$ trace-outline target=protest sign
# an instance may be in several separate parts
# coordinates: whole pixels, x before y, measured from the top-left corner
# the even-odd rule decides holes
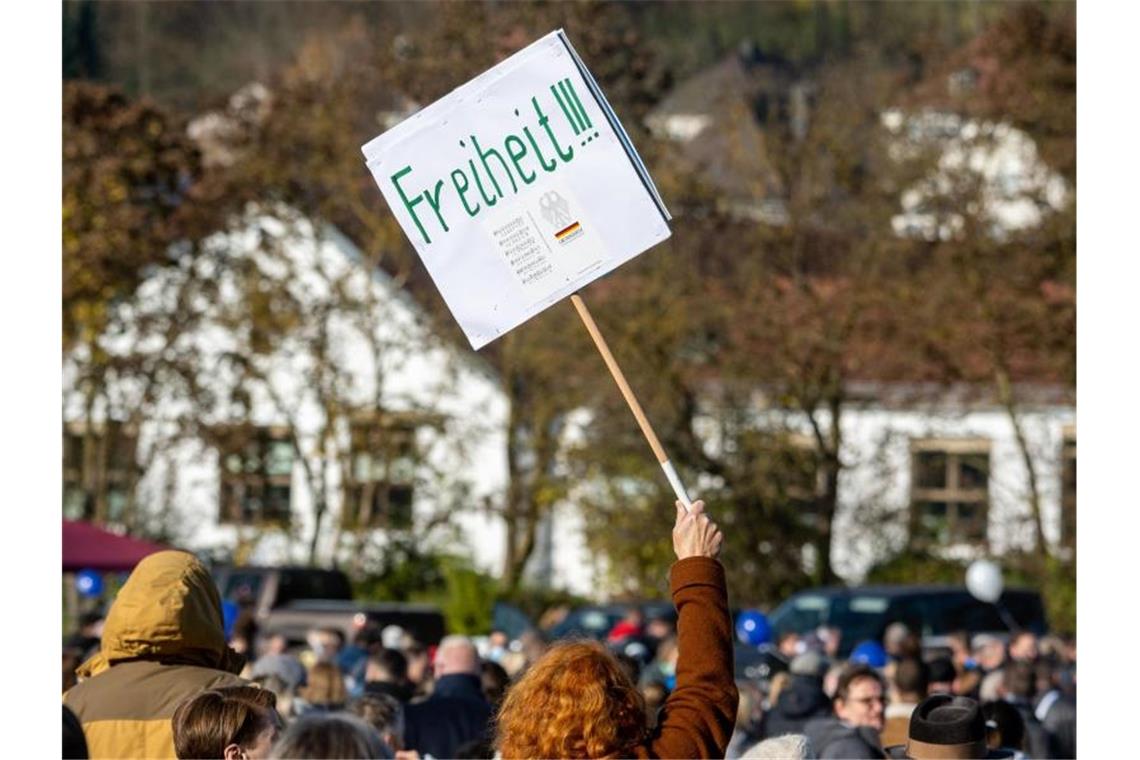
[[[569,295],[679,499],[688,508],[691,504],[680,479],[577,290],[670,236],[669,214],[635,148],[594,79],[561,29],[540,39],[363,146],[366,162],[388,203],[473,348],[479,348]]]
[[[638,154],[598,86],[561,29],[547,35],[363,146],[367,164],[382,192],[472,346],[477,349],[667,237],[669,215]]]

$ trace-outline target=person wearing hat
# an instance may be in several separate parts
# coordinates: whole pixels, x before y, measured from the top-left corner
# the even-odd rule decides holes
[[[980,758],[1011,758],[1014,754],[1008,750],[987,747],[985,719],[977,702],[973,699],[945,694],[937,694],[928,697],[919,704],[912,714],[906,742],[886,748],[887,757],[915,760],[970,760]]]
[[[182,701],[204,690],[249,684],[238,676],[246,659],[228,647],[224,633],[221,598],[207,568],[192,554],[172,549],[152,554],[140,561],[116,597],[105,622],[99,653],[87,660],[77,671],[83,680],[63,695],[65,703],[79,719],[92,757],[117,758],[130,757],[175,758],[172,717]]]
[[[888,656],[887,652],[879,642],[872,640],[864,640],[856,645],[852,651],[849,658],[851,662],[868,665],[873,668],[880,669],[884,668],[888,663]]]

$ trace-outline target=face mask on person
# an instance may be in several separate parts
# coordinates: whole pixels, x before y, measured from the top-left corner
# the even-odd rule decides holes
[[[307,637],[307,643],[318,661],[327,661],[331,658],[332,654],[331,648],[328,643],[322,637],[316,636]]]

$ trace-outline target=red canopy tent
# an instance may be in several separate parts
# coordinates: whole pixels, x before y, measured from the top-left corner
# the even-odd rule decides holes
[[[108,572],[132,570],[139,561],[150,554],[170,548],[158,544],[117,535],[87,522],[63,520],[62,540],[63,544],[63,572],[75,572],[85,569]]]

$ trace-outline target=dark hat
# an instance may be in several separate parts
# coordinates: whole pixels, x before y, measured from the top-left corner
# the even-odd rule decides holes
[[[1005,750],[992,750],[987,748],[985,722],[978,703],[973,699],[942,694],[937,694],[926,698],[915,708],[910,720],[907,744],[887,747],[888,758],[911,758],[915,760],[965,760],[977,758],[1012,758],[1012,752]]]

